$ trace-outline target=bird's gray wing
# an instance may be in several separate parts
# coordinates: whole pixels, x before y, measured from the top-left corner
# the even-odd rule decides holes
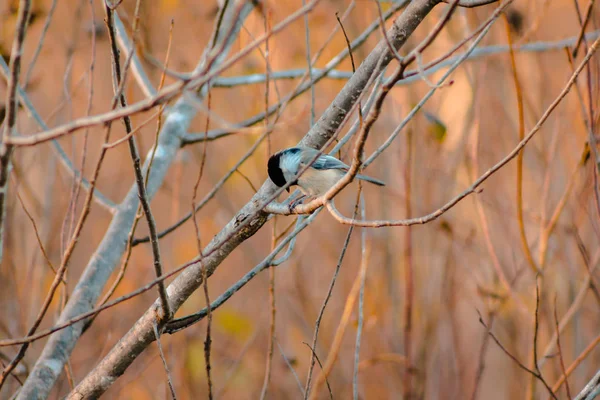
[[[327,155],[322,155],[311,165],[316,169],[326,170],[327,169],[333,169],[348,170],[349,166],[343,162],[331,156]]]

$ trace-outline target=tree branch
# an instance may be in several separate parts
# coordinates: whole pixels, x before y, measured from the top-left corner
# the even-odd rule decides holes
[[[458,6],[466,8],[473,8],[477,7],[494,3],[498,1],[499,0],[462,0],[458,2]],[[445,3],[449,3],[449,5],[452,1],[453,0],[441,0]]]

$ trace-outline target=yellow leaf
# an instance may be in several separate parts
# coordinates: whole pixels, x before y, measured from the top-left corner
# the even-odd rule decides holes
[[[248,339],[253,331],[254,328],[252,320],[243,314],[242,314],[230,309],[215,311],[214,318],[214,322],[216,327],[223,332],[232,336],[240,341],[244,341]]]

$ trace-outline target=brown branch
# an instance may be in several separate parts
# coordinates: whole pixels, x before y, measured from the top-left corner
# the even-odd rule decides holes
[[[15,34],[11,51],[9,66],[10,71],[6,96],[5,126],[0,138],[0,262],[3,258],[3,254],[5,230],[5,221],[8,199],[7,201],[10,170],[10,161],[13,150],[13,146],[8,142],[14,134],[18,108],[17,90],[21,66],[22,50],[24,40],[27,28],[27,20],[31,4],[31,0],[20,0]]]
[[[330,351],[327,357],[321,372],[315,381],[309,399],[314,400],[318,398],[320,389],[330,372],[338,356],[344,334],[349,322],[352,311],[360,290],[362,280],[368,268],[368,263],[364,257],[363,257],[356,277],[346,300],[342,314],[334,338],[330,347]]]
[[[540,293],[540,287],[541,275],[538,274],[536,278],[536,290],[534,318],[534,324],[533,347],[533,361],[537,379],[540,380],[549,392],[550,396],[554,398],[554,400],[558,400],[554,392],[550,387],[546,380],[543,377],[539,366],[537,354],[537,345],[539,326],[539,315]],[[534,387],[532,384],[532,388]]]
[[[523,215],[523,167],[524,149],[518,153],[516,163],[517,163],[516,184],[516,196],[517,218],[521,244],[527,261],[531,270],[535,273],[539,273],[540,271],[533,258],[529,244],[526,236]],[[522,90],[518,75],[509,20],[506,14],[504,14],[505,25],[509,50],[510,62],[515,89],[517,99],[518,119],[518,133],[519,141],[524,140],[525,130],[523,98]]]
[[[314,358],[319,365],[322,371],[323,367],[323,366],[320,360],[315,351],[308,343],[304,342],[303,342],[311,351],[311,358]],[[326,376],[326,384],[329,392],[330,398],[332,400],[333,400],[333,394],[328,380]],[[306,390],[305,392],[305,399],[306,397]]]
[[[461,0],[457,2],[460,7],[470,8],[473,8],[482,6],[494,3],[498,1],[499,0]],[[454,0],[442,0],[442,2],[449,3],[450,3]]]
[[[545,381],[538,372],[530,369],[526,366],[517,358],[507,350],[492,332],[483,320],[481,314],[477,310],[479,317],[479,321],[484,327],[488,332],[488,334],[503,352],[516,363],[518,367],[527,372],[544,383],[548,389],[552,397],[556,400],[558,400],[551,388],[548,387]],[[536,310],[536,320],[534,340],[537,335],[537,307]]]
[[[559,357],[562,374],[566,377],[566,372],[563,353],[560,341],[560,333],[558,315],[557,304],[557,298],[555,295],[554,302],[554,320],[556,340]],[[572,400],[572,397],[569,384],[567,379],[565,379],[565,383],[567,396],[568,400]]]
[[[582,20],[578,2],[574,1],[578,17],[581,25],[579,34],[578,35],[576,43],[573,48],[572,53],[573,58],[576,58],[578,53],[579,48],[582,42],[585,41],[585,30],[590,20],[591,14],[595,0],[591,0],[588,2],[588,6],[586,10],[585,15]]]
[[[133,131],[132,124],[129,116],[124,116],[123,120],[128,137],[129,149],[132,158],[140,203],[145,215],[150,233],[154,263],[153,263],[156,275],[158,277],[162,276],[162,264],[159,245],[157,237],[157,230],[155,221],[150,206],[140,159],[139,151],[134,137],[130,135]],[[106,23],[108,28],[112,57],[112,64],[116,82],[120,86],[115,91],[115,98],[119,99],[120,104],[123,108],[127,107],[127,102],[123,90],[126,80],[125,72],[122,77],[122,75],[116,38],[116,34],[114,26],[113,9],[106,3],[105,7]],[[161,301],[161,305],[162,313],[161,318],[168,320],[172,318],[172,312],[169,305],[168,296],[163,282],[158,284],[158,290]],[[135,43],[138,21],[139,23],[139,9],[141,0],[137,0],[133,25],[133,46],[127,60],[131,60],[132,55],[135,50]]]
[[[153,326],[155,338],[157,343],[157,345],[159,352],[167,378],[169,388],[171,395],[174,400],[177,400],[177,398],[173,383],[171,378],[171,374],[165,357],[160,339],[160,334],[158,330],[158,322],[160,318],[157,314],[157,321]]]
[[[343,260],[349,245],[354,226],[350,226],[343,245],[326,295],[316,320],[315,325],[312,342],[312,346],[309,346],[312,352],[309,364],[309,370],[307,376],[307,380],[304,391],[304,399],[307,399],[311,389],[312,373],[316,359],[318,361],[316,354],[314,350],[316,348],[320,326],[326,307],[331,297],[341,266]],[[358,214],[359,198],[357,197],[354,209],[354,218]],[[320,362],[319,363],[322,370],[323,368]]]
[[[598,335],[580,354],[567,369],[566,371],[558,380],[552,387],[553,392],[557,392],[565,381],[574,371],[587,357],[596,347],[600,342],[600,335]]]

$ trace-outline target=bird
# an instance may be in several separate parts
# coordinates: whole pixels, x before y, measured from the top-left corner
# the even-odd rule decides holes
[[[309,196],[313,196],[317,197],[323,195],[346,174],[350,167],[346,164],[338,159],[329,155],[323,154],[312,148],[298,146],[282,150],[272,155],[268,160],[267,167],[269,177],[273,183],[279,187],[283,187],[290,182],[290,186],[298,185],[304,195],[302,198]],[[357,174],[355,178],[380,186],[385,186],[384,182],[368,176]],[[285,190],[289,191],[289,185]],[[298,200],[293,203],[297,204]]]

